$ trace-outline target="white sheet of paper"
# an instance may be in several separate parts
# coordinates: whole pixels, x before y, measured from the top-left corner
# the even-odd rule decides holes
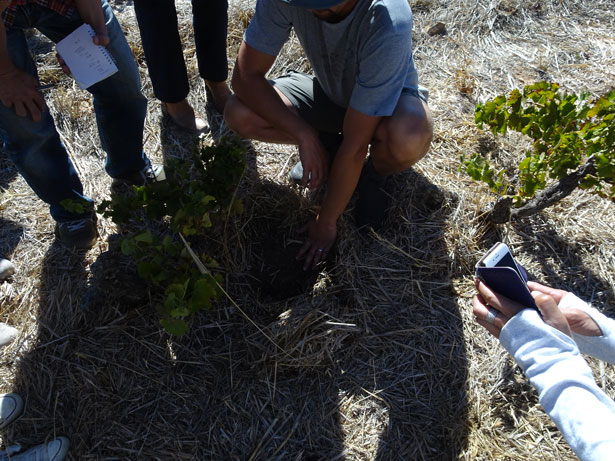
[[[63,58],[80,88],[86,89],[92,85],[101,81],[119,71],[110,54],[104,47],[93,44],[94,31],[90,25],[84,23],[74,31],[56,44],[56,49],[59,55]]]

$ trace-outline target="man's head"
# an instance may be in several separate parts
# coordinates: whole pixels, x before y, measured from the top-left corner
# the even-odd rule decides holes
[[[309,11],[317,18],[326,22],[335,23],[340,21],[346,17],[351,12],[358,0],[281,0],[289,5],[307,9]]]

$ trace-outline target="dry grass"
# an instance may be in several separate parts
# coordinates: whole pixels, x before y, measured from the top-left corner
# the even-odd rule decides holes
[[[225,285],[235,304],[222,299],[215,310],[197,316],[187,336],[174,340],[158,327],[152,293],[117,249],[118,231],[110,221],[100,220],[101,242],[84,255],[53,244],[53,221],[4,155],[0,155],[0,250],[18,265],[17,275],[0,285],[0,319],[20,329],[19,338],[0,352],[1,390],[19,392],[27,403],[24,416],[2,435],[3,443],[35,444],[56,433],[71,438],[71,459],[327,460],[452,459],[483,460],[575,459],[561,435],[543,412],[534,391],[499,344],[473,322],[470,307],[473,264],[494,241],[505,240],[534,278],[574,291],[614,315],[615,261],[614,207],[610,202],[579,192],[531,219],[496,227],[485,224],[480,215],[495,197],[457,170],[460,154],[486,148],[504,166],[511,166],[522,153],[523,143],[516,137],[497,139],[474,128],[473,109],[477,101],[540,79],[553,79],[572,91],[605,92],[615,82],[615,13],[609,0],[458,0],[418,0],[413,2],[415,54],[422,84],[429,88],[436,133],[431,152],[414,170],[393,177],[389,190],[395,200],[382,233],[365,236],[356,233],[350,208],[340,221],[337,257],[314,279],[294,281],[281,278],[294,265],[290,257],[278,271],[267,258],[265,242],[287,249],[302,239],[297,232],[315,200],[287,183],[286,174],[297,157],[294,148],[255,143],[248,157],[249,171],[240,189],[247,208],[225,236],[232,254],[222,262],[232,269]],[[109,194],[89,98],[58,71],[50,45],[34,35],[44,82],[57,85],[45,95],[89,195],[99,201]],[[113,2],[139,64],[145,93],[150,100],[145,136],[147,153],[156,160],[185,154],[193,140],[161,122],[159,104],[153,97],[140,46],[131,3]],[[192,85],[191,101],[205,113],[205,91],[198,77],[191,34],[189,1],[176,1]],[[232,4],[229,44],[231,66],[254,2]],[[293,42],[276,63],[275,73],[308,66]],[[615,395],[615,370],[592,361],[598,381],[611,396]],[[446,24],[447,35],[428,36],[427,30],[438,21]]]

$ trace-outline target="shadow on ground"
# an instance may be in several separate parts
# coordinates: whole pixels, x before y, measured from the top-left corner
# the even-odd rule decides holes
[[[23,226],[12,221],[0,218],[0,256],[9,259],[20,240],[23,234]]]
[[[68,436],[71,442],[70,459],[149,459],[316,460],[349,459],[454,459],[466,444],[466,364],[460,318],[450,283],[448,252],[442,237],[451,197],[433,200],[434,189],[425,177],[409,171],[392,182],[390,193],[399,199],[390,211],[387,228],[381,234],[357,234],[349,213],[341,224],[338,255],[310,279],[293,280],[291,268],[265,282],[255,275],[276,235],[289,240],[312,207],[292,189],[264,183],[246,191],[244,215],[236,220],[235,240],[230,240],[238,276],[228,277],[225,288],[233,300],[221,299],[216,309],[196,316],[184,338],[171,337],[159,327],[155,309],[157,293],[138,278],[134,267],[118,250],[117,236],[88,269],[81,254],[53,245],[44,258],[39,293],[38,336],[20,363],[14,387],[28,402],[25,416],[15,424],[15,438],[26,448],[54,434]],[[271,234],[264,236],[258,230],[266,228]]]

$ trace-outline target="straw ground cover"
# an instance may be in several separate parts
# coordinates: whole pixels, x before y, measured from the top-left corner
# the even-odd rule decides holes
[[[495,197],[458,171],[460,154],[483,151],[501,166],[511,168],[521,156],[527,140],[513,135],[502,139],[478,130],[473,123],[473,107],[479,101],[538,80],[550,79],[573,91],[601,94],[615,83],[615,14],[610,1],[411,0],[414,16],[414,50],[422,84],[429,88],[436,133],[430,154],[410,171],[394,176],[386,189],[395,200],[380,234],[357,234],[350,208],[340,221],[337,252],[318,273],[302,274],[292,257],[302,237],[298,230],[319,198],[291,186],[285,176],[297,157],[294,147],[248,143],[248,169],[237,194],[244,200],[244,212],[212,234],[210,246],[223,267],[228,298],[220,299],[214,310],[197,315],[185,337],[172,338],[161,329],[154,309],[157,293],[138,278],[134,266],[117,250],[121,232],[111,221],[100,219],[101,241],[86,254],[68,250],[53,242],[51,217],[0,151],[0,250],[18,265],[16,276],[0,285],[0,319],[19,328],[19,338],[1,351],[0,389],[21,393],[27,405],[23,418],[1,434],[3,443],[35,444],[56,433],[71,439],[71,459],[353,460],[390,459],[575,459],[558,430],[544,414],[531,387],[501,347],[471,320],[472,268],[478,257],[498,239],[507,242],[534,279],[574,291],[610,315],[615,315],[614,204],[579,191],[533,218],[498,226],[489,225],[482,217]],[[59,72],[50,43],[33,34],[42,82],[56,85],[45,96],[89,195],[99,201],[107,197],[110,181],[103,171],[104,154],[99,146],[89,97]],[[186,155],[193,140],[161,120],[159,104],[153,97],[130,2],[114,1],[113,6],[131,44],[150,103],[145,134],[146,150],[154,160]],[[203,113],[207,110],[203,83],[199,81],[190,26],[190,2],[176,1],[193,88],[190,99]],[[238,2],[230,5],[229,60],[231,66],[254,2]],[[294,41],[277,61],[273,74],[308,67]],[[615,395],[613,367],[591,360],[598,382],[610,396]],[[439,21],[445,24],[446,35],[429,35],[427,31]],[[219,115],[212,114],[214,137],[224,130]]]

